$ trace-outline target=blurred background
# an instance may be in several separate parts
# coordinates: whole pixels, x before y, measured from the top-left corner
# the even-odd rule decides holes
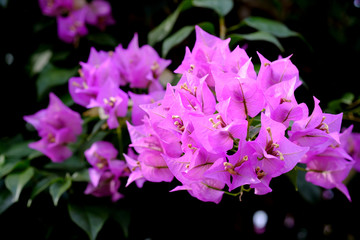
[[[245,193],[240,202],[237,197],[225,196],[220,204],[205,203],[193,198],[186,192],[168,193],[176,184],[172,183],[146,183],[142,189],[137,189],[134,185],[122,190],[126,197],[116,203],[130,210],[130,222],[127,230],[129,239],[213,239],[216,235],[224,239],[337,239],[360,239],[358,220],[360,213],[359,174],[353,174],[347,185],[352,199],[351,203],[337,190],[324,190],[316,188],[299,193],[285,175],[274,179],[271,185],[273,192],[264,196],[257,196],[251,193]],[[55,19],[42,15],[37,1],[11,0],[0,0],[0,54],[1,92],[0,97],[1,115],[0,136],[9,138],[22,134],[25,139],[29,136],[22,117],[47,106],[47,89],[41,89],[42,71],[52,71],[43,66],[33,66],[38,56],[51,49],[49,60],[54,68],[68,70],[54,73],[65,77],[75,75],[81,61],[86,62],[92,45],[98,50],[112,50],[119,44],[126,46],[137,31],[140,45],[148,44],[147,34],[178,8],[179,1],[154,0],[110,1],[116,24],[108,27],[105,32],[90,27],[89,35],[81,39],[78,47],[63,42],[58,39]],[[282,22],[290,29],[301,34],[303,38],[295,37],[283,38],[279,40],[284,49],[283,53],[274,44],[264,41],[242,41],[237,44],[246,47],[247,52],[254,62],[259,62],[256,50],[272,62],[280,56],[286,57],[292,54],[291,60],[298,68],[304,84],[295,94],[298,102],[305,102],[312,107],[314,95],[320,100],[322,109],[326,109],[331,101],[342,98],[345,93],[351,93],[356,100],[360,95],[358,70],[360,65],[360,10],[352,0],[333,0],[323,1],[301,0],[234,0],[234,6],[225,19],[226,26],[230,28],[250,16],[259,16]],[[36,199],[30,209],[21,200],[0,215],[1,236],[12,236],[13,240],[26,236],[32,236],[37,239],[87,239],[86,233],[71,222],[65,205],[53,206],[50,196],[43,195]],[[218,16],[210,9],[192,8],[181,13],[173,29],[206,21],[214,23],[215,34],[219,34]],[[169,70],[174,71],[184,58],[185,46],[192,48],[196,36],[192,32],[189,37],[169,51],[166,58],[172,60]],[[114,222],[108,221],[100,232],[97,239],[122,239],[123,231]],[[66,99],[67,84],[60,80],[53,85],[45,86]],[[354,123],[354,130],[360,132],[358,119],[344,119],[344,127]],[[162,45],[158,43],[153,46],[160,54]],[[79,197],[78,201],[90,201],[87,196]],[[243,28],[237,32],[246,33],[251,29]],[[106,202],[110,199],[97,199],[92,201]]]

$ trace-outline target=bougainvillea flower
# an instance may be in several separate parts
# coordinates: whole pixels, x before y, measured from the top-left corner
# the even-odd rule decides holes
[[[82,66],[81,72],[84,76],[88,85],[93,86],[101,87],[110,77],[114,81],[117,86],[122,86],[127,83],[121,81],[115,60],[114,59],[114,53],[111,51],[108,52],[104,51],[97,51],[93,46],[90,50],[90,53],[87,62],[80,62],[81,68]]]
[[[261,66],[259,71],[258,78],[257,78],[262,88],[265,89],[273,85],[281,82],[290,80],[295,77],[296,78],[295,89],[302,84],[299,78],[299,72],[295,65],[291,62],[290,57],[285,58],[281,58],[272,62],[268,60],[259,53],[258,54],[261,62]]]
[[[115,202],[124,196],[118,192],[119,186],[120,188],[121,183],[118,177],[117,177],[110,171],[100,172],[100,177],[97,185],[94,185],[91,181],[87,186],[87,187],[84,192],[86,194],[90,194],[94,196],[99,197],[111,196],[112,201]]]
[[[214,74],[214,78],[216,83],[215,89],[217,98],[220,104],[223,102],[228,101],[228,111],[227,115],[232,119],[245,119],[249,116],[254,117],[265,107],[265,99],[263,93],[254,79],[251,79],[246,76],[240,76],[236,74],[231,73],[218,75]]]
[[[319,105],[319,100],[314,97],[314,109],[311,115],[308,117],[294,122],[291,131],[289,131],[290,140],[301,146],[310,147],[310,151],[314,153],[321,153],[331,144],[335,145],[340,144],[339,134],[341,125],[342,118],[342,114],[332,115],[334,114],[324,114],[321,109]]]
[[[340,137],[341,142],[343,147],[348,154],[353,158],[354,162],[353,168],[357,171],[360,172],[360,133],[352,132],[353,128],[352,124],[349,128],[344,131],[343,132]]]
[[[90,102],[92,99],[96,99],[99,89],[97,86],[89,86],[86,79],[82,76],[80,77],[71,77],[69,80],[68,86],[70,95],[75,103],[76,103],[84,107],[88,106]]]
[[[61,15],[57,16],[57,25],[58,37],[63,41],[67,43],[71,43],[75,44],[78,42],[79,38],[88,34],[88,31],[85,24],[85,19],[86,11],[85,7],[80,9],[76,10],[70,12],[67,16],[63,16]]]
[[[161,90],[162,87],[158,80],[161,74],[171,61],[160,58],[157,52],[149,45],[144,45],[141,47],[139,47],[138,39],[138,35],[136,33],[133,38],[129,44],[127,49],[124,49],[120,44],[115,50],[115,56],[120,73],[120,77],[124,82],[129,83],[131,88],[147,88],[150,90],[148,91]]]
[[[182,184],[182,185],[175,188],[172,191],[186,190],[193,196],[203,201],[209,201],[217,203],[221,201],[223,193],[222,189],[224,188],[225,183],[215,178],[206,177],[206,173],[212,165],[218,158],[219,160],[219,155],[208,154],[204,151],[199,149],[195,151],[186,153],[182,156],[178,158],[172,158],[168,156],[163,156],[170,170],[174,175]]]
[[[214,81],[210,69],[211,69],[211,65],[215,65],[219,64],[223,65],[225,57],[230,53],[229,45],[230,39],[223,40],[208,33],[203,30],[198,26],[195,26],[196,36],[196,41],[192,52],[187,46],[185,56],[181,65],[173,72],[182,74],[186,72],[191,72],[198,77],[201,78],[207,75],[206,81],[209,87],[214,87]]]
[[[130,92],[128,92],[129,95],[132,102],[131,120],[133,125],[139,125],[143,123],[143,119],[146,114],[146,112],[139,106],[144,104],[153,103],[163,98],[165,91],[153,91],[155,92],[151,92],[148,94],[137,94]]]
[[[306,147],[301,147],[295,144],[288,140],[285,136],[285,126],[269,118],[264,114],[262,114],[261,119],[262,125],[260,129],[259,135],[254,141],[249,143],[256,151],[258,161],[257,166],[258,167],[267,174],[269,174],[275,177],[287,172],[294,168],[295,166],[309,149]]]
[[[102,108],[107,116],[107,123],[110,129],[118,128],[119,124],[118,117],[123,117],[126,115],[128,107],[128,97],[126,93],[122,90],[116,86],[114,82],[109,79],[100,89],[96,100],[92,100],[88,106],[89,108],[94,107],[98,107]]]
[[[73,111],[61,102],[61,101],[55,94],[51,93],[49,94],[50,99],[48,107],[32,115],[24,116],[24,120],[34,126],[41,138],[39,142],[30,143],[29,147],[37,150],[43,153],[55,162],[60,162],[70,157],[73,154],[67,146],[68,143],[75,142],[77,137],[82,131],[82,121],[79,113]]]
[[[93,0],[93,1],[89,3],[86,7],[87,7],[86,18],[86,23],[96,26],[101,30],[105,30],[106,26],[115,24],[115,20],[112,16],[111,9],[109,2],[101,0]]]
[[[305,176],[306,180],[316,185],[323,187],[327,189],[335,188],[339,189],[351,202],[351,199],[347,188],[343,182],[348,175],[354,163],[350,156],[344,157],[342,151],[341,153],[341,148],[335,148],[335,149],[331,147],[322,153],[314,155],[308,156],[308,159],[306,165],[307,172]]]
[[[115,148],[112,143],[104,141],[98,141],[94,143],[93,143],[90,148],[85,151],[84,154],[87,160],[92,166],[98,170],[108,170],[109,168],[109,164],[111,160],[116,159],[118,152]]]
[[[39,0],[39,5],[41,10],[44,15],[49,16],[56,16],[67,13],[73,9],[74,5],[74,0]]]

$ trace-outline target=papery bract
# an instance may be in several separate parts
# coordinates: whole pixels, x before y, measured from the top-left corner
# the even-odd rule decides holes
[[[89,108],[94,107],[98,107],[102,108],[107,116],[107,123],[110,129],[118,128],[119,124],[118,117],[123,117],[126,115],[128,107],[128,97],[126,93],[116,86],[115,82],[108,80],[100,89],[96,100],[92,100],[88,106]]]
[[[86,22],[87,23],[91,25],[97,26],[100,30],[105,30],[106,26],[110,25],[115,24],[115,20],[112,16],[111,9],[109,2],[102,0],[93,0],[87,5]]]
[[[81,9],[73,11],[72,11],[67,15],[69,16],[60,16],[62,15],[57,16],[58,35],[61,40],[67,43],[72,43],[76,44],[80,37],[84,36],[88,34],[88,29],[86,28],[85,21],[86,10],[85,8],[81,8]]]
[[[350,195],[347,188],[343,182],[348,175],[354,163],[350,156],[344,155],[338,148],[336,149],[330,148],[322,153],[314,155],[308,156],[307,164],[306,164],[308,172],[306,174],[306,180],[316,185],[318,185],[327,189],[336,188],[340,190],[349,200],[351,200]]]
[[[49,16],[57,16],[68,12],[72,10],[74,6],[74,0],[39,0],[39,5],[41,10],[44,15]]]
[[[295,65],[291,62],[290,57],[285,58],[281,58],[275,61],[271,62],[265,58],[259,53],[258,54],[261,62],[261,66],[259,71],[258,78],[260,85],[264,90],[275,84],[285,81],[287,81],[295,77],[296,78],[295,89],[299,87],[302,83],[299,79],[299,72]]]
[[[131,88],[147,88],[151,91],[160,90],[163,88],[162,87],[158,80],[159,80],[160,75],[166,67],[170,64],[170,60],[167,60],[160,58],[156,51],[149,45],[144,45],[141,47],[139,47],[138,39],[138,35],[136,33],[133,38],[129,44],[127,49],[124,49],[120,44],[115,50],[115,56],[117,60],[117,65],[120,72],[120,77],[123,82],[129,83]]]
[[[72,110],[62,103],[60,99],[55,94],[51,93],[49,94],[50,99],[48,107],[32,115],[24,116],[24,120],[34,126],[41,138],[39,142],[30,143],[29,147],[37,150],[43,153],[55,162],[60,162],[70,157],[72,153],[66,144],[75,142],[77,137],[82,131],[82,121],[79,113]]]

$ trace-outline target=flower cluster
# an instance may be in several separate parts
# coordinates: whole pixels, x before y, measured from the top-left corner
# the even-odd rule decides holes
[[[39,0],[39,5],[43,14],[52,17],[56,17],[58,30],[58,37],[63,41],[67,43],[75,43],[80,39],[78,38],[88,34],[88,30],[85,24],[93,25],[101,30],[105,29],[107,25],[111,25],[115,23],[115,21],[112,16],[110,4],[106,1],[102,0],[94,0],[89,3],[84,0]]]
[[[138,42],[138,37],[136,33],[126,50],[120,45],[113,51],[108,52],[100,51],[99,52],[92,48],[87,63],[81,62],[80,77],[72,77],[69,81],[69,91],[75,103],[88,108],[98,107],[102,115],[106,118],[110,130],[119,127],[118,117],[122,117],[126,116],[128,109],[128,94],[123,91],[120,87],[128,86],[133,89],[148,89],[149,94],[139,94],[129,93],[134,102],[134,106],[133,117],[134,121],[139,121],[145,113],[138,109],[138,105],[155,99],[157,100],[162,97],[163,88],[159,81],[159,78],[164,69],[170,64],[170,61],[160,58],[156,51],[150,45],[145,45],[140,48]]]
[[[89,149],[85,151],[85,157],[92,167],[89,170],[90,183],[88,185],[85,191],[85,194],[91,194],[98,197],[111,196],[112,201],[116,201],[124,196],[118,192],[120,185],[120,177],[128,176],[128,169],[126,164],[124,161],[116,159],[118,152],[115,148],[110,142],[102,141],[98,141],[93,144]]]
[[[224,193],[237,195],[254,188],[254,194],[263,195],[272,191],[270,184],[271,180],[296,168],[306,171],[305,180],[327,189],[337,188],[350,200],[349,192],[343,182],[348,175],[359,155],[356,145],[359,137],[352,132],[352,125],[341,133],[342,114],[329,114],[322,111],[319,100],[314,97],[314,106],[311,111],[305,103],[297,103],[294,92],[301,84],[298,70],[288,57],[271,62],[258,53],[261,64],[258,73],[254,69],[254,65],[244,49],[237,47],[231,51],[229,46],[230,39],[223,40],[207,33],[196,25],[196,41],[192,50],[186,48],[185,58],[175,72],[182,75],[175,87],[167,83],[165,91],[159,81],[160,75],[171,62],[161,58],[150,45],[139,46],[137,33],[125,49],[120,45],[111,52],[97,51],[92,48],[87,62],[80,62],[79,76],[69,79],[69,91],[74,102],[84,107],[97,109],[100,117],[106,120],[107,129],[121,129],[119,118],[126,118],[131,142],[126,153],[116,150],[110,141],[96,141],[84,154],[90,166],[89,171],[90,181],[84,193],[96,196],[111,196],[114,202],[123,196],[119,193],[120,177],[128,177],[126,187],[134,181],[140,189],[145,182],[171,182],[175,177],[181,184],[171,191],[186,190],[193,196],[203,201],[219,203]],[[72,155],[68,144],[76,141],[76,136],[81,133],[81,116],[67,107],[53,94],[51,94],[49,107],[33,115],[23,117],[38,130],[41,140],[30,144],[31,148],[39,150],[55,162],[63,161]]]
[[[335,115],[322,112],[318,101],[314,96],[314,108],[311,113],[306,103],[297,103],[294,92],[301,84],[298,70],[288,57],[271,62],[258,53],[261,63],[260,71],[256,73],[252,62],[244,50],[238,47],[231,51],[228,46],[230,39],[222,40],[205,32],[196,26],[196,41],[192,51],[187,47],[183,63],[174,71],[183,75],[176,86],[167,85],[164,97],[157,101],[139,106],[145,113],[142,125],[127,123],[133,148],[138,155],[123,154],[131,171],[127,185],[134,181],[169,182],[175,177],[181,184],[171,191],[186,190],[193,196],[203,201],[220,202],[224,193],[240,188],[240,192],[246,189],[254,189],[255,194],[261,195],[271,192],[270,180],[290,171],[299,163],[305,164],[306,180],[325,188],[338,188],[350,200],[349,192],[343,182],[355,162],[346,150],[346,137],[351,128],[340,134],[342,114]]]
[[[43,153],[54,162],[61,162],[70,157],[72,153],[68,146],[69,143],[76,142],[78,136],[82,130],[82,122],[80,114],[72,110],[62,103],[60,99],[54,94],[50,92],[50,102],[48,108],[43,109],[32,115],[24,116],[24,120],[34,126],[42,140],[28,144],[30,148],[37,150]]]

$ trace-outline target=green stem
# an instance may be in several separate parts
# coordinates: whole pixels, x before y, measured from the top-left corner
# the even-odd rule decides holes
[[[122,156],[123,151],[122,138],[122,133],[121,124],[119,123],[118,127],[116,129],[118,141],[118,145],[119,151],[120,156]]]
[[[219,33],[220,39],[225,39],[226,34],[226,30],[225,19],[223,16],[220,16],[219,19]]]
[[[308,172],[308,170],[302,167],[296,166],[295,165],[295,170],[304,171],[304,172]]]

